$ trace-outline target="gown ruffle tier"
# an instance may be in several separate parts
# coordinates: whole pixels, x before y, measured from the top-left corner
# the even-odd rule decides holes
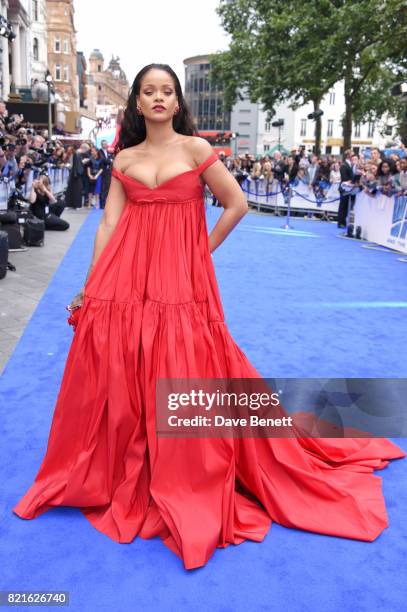
[[[116,227],[88,279],[77,326],[70,347],[55,408],[46,452],[34,482],[12,510],[21,518],[32,519],[56,506],[77,506],[95,528],[117,542],[129,543],[137,536],[147,539],[157,536],[181,559],[186,570],[204,566],[216,549],[248,540],[262,542],[272,523],[319,533],[368,541],[374,540],[388,524],[380,477],[372,472],[385,467],[389,460],[406,456],[391,440],[363,438],[164,438],[155,436],[155,387],[157,378],[257,378],[261,376],[234,341],[226,325],[209,247],[201,173],[218,159],[214,153],[196,168],[178,175],[153,189],[113,168],[113,178],[121,182],[126,194],[126,205]]]

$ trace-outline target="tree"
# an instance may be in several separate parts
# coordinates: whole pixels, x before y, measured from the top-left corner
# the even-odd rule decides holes
[[[392,95],[391,91],[394,86],[398,84],[407,82],[407,69],[401,69],[392,65],[390,61],[382,65],[378,64],[368,79],[360,89],[357,97],[354,102],[354,121],[360,123],[369,121],[381,125],[384,132],[387,123],[395,121],[395,131],[400,137],[402,142],[407,146],[407,99],[404,97]]]
[[[329,11],[321,16],[318,3],[306,3],[295,0],[259,0],[252,5],[244,0],[222,0],[218,9],[224,29],[232,36],[229,51],[214,54],[210,57],[212,79],[223,83],[226,109],[230,109],[236,100],[237,92],[240,87],[246,88],[252,102],[261,102],[268,113],[268,118],[272,117],[279,102],[285,99],[290,99],[290,107],[295,108],[309,102],[313,103],[314,111],[319,110],[322,99],[336,81],[319,51],[321,34],[327,36],[333,29]],[[320,151],[321,131],[321,118],[316,119],[316,151]]]
[[[337,54],[332,56],[332,69],[338,80],[344,80],[345,110],[343,121],[343,144],[345,149],[351,146],[352,125],[355,117],[361,117],[376,109],[385,102],[391,104],[387,91],[377,91],[376,85],[384,76],[387,69],[389,72],[388,77],[393,78],[405,61],[407,26],[407,4],[398,0],[359,0],[355,3],[344,0],[337,0],[331,3],[335,5],[335,21],[338,25],[330,40],[329,48],[338,50]],[[376,88],[375,97],[369,94]]]
[[[343,119],[344,148],[350,147],[354,114],[359,114],[358,104],[365,106],[362,95],[379,65],[391,58],[394,66],[403,61],[405,44],[407,17],[406,5],[397,0],[316,0],[310,3],[302,0],[258,0],[252,5],[245,0],[222,0],[217,10],[224,28],[231,38],[229,51],[211,55],[212,79],[223,82],[225,94],[225,106],[230,109],[235,101],[239,87],[245,87],[252,101],[262,103],[270,116],[274,115],[277,104],[287,98],[293,108],[311,101],[317,111],[323,97],[338,81],[344,81],[345,99],[345,113]],[[320,148],[321,124],[319,119],[316,126],[316,150]]]

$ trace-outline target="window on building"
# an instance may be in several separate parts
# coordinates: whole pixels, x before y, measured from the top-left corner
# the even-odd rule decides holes
[[[330,119],[329,118],[327,125],[327,135],[328,137],[332,137],[333,136],[333,132],[334,120]]]
[[[56,64],[55,67],[55,79],[56,81],[60,81],[61,79],[61,68],[60,64]]]
[[[268,144],[264,144],[263,147],[264,152],[266,152],[270,150],[270,145]]]
[[[335,92],[333,91],[329,93],[329,103],[330,105],[334,105],[335,103]]]
[[[375,126],[374,122],[369,122],[368,127],[368,136],[369,138],[373,138],[374,134]]]
[[[64,39],[64,53],[69,53],[69,40],[66,36]]]
[[[101,64],[98,64],[97,69],[98,72],[101,72],[102,68]]]
[[[38,0],[33,0],[33,19],[34,21],[38,21],[39,19],[39,11]]]
[[[54,43],[54,49],[56,53],[60,53],[61,51],[61,42],[59,34],[58,36],[55,36]]]
[[[270,121],[266,121],[265,124],[265,132],[270,132],[271,123]]]
[[[300,136],[306,136],[307,119],[301,119]]]
[[[355,123],[354,131],[355,137],[360,137],[361,131],[361,127],[360,123],[356,124]]]
[[[63,72],[64,70],[64,81],[69,81],[69,67],[66,63],[64,66]]]
[[[101,91],[102,89],[102,87],[99,83],[98,88],[98,90]]]
[[[33,59],[36,61],[38,61],[39,57],[39,42],[37,38],[34,38],[33,41]]]

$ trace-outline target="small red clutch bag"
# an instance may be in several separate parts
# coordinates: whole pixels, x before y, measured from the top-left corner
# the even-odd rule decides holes
[[[77,306],[77,307],[73,309],[70,311],[70,315],[67,319],[68,324],[72,326],[73,327],[73,331],[75,331],[77,326],[80,314],[81,308],[81,306]]]

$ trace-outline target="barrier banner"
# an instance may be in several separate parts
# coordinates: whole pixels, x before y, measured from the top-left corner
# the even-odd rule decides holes
[[[376,194],[372,196],[364,192],[360,192],[356,197],[354,208],[355,220],[355,227],[361,226],[361,238],[395,250],[407,254],[407,242],[406,238],[407,230],[407,196],[403,195],[390,197],[382,194]]]

